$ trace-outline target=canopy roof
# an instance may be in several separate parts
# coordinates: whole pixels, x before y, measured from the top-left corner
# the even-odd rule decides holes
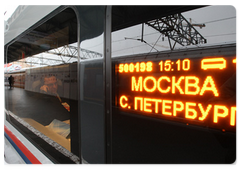
[[[29,33],[27,33],[9,46],[7,54],[7,62],[5,57],[5,63],[7,63],[38,54],[42,52],[77,42],[78,37],[77,34],[77,20],[75,12],[71,8],[63,9],[67,7],[61,6],[54,11],[63,11],[43,23],[41,21],[37,23],[38,26]],[[116,31],[125,28],[135,25],[143,23],[154,19],[164,17],[170,15],[184,12],[198,8],[203,6],[112,6],[112,31]],[[105,7],[93,6],[78,6],[79,12],[81,28],[80,29],[80,41],[96,36],[101,35],[103,31],[104,25],[99,24],[96,20],[96,16],[99,18],[105,14]],[[31,13],[24,15],[27,17],[31,17]],[[15,22],[21,22],[16,19]],[[57,45],[56,42],[55,37],[57,37]]]

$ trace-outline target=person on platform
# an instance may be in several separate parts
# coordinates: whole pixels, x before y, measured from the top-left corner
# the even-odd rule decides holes
[[[8,78],[10,89],[12,89],[14,82],[14,78],[11,74],[9,78]]]

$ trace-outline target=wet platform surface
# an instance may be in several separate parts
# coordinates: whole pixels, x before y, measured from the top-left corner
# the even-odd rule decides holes
[[[9,89],[9,87],[5,87],[5,108],[21,118],[28,118],[32,119],[41,124],[44,126],[48,125],[55,119],[62,121],[65,121],[70,119],[70,114],[62,105],[59,100],[56,96],[54,96],[27,91],[23,89],[19,88],[17,88]]]

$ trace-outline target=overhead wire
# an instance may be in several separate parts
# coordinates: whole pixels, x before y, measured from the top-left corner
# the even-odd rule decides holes
[[[236,16],[231,17],[225,18],[209,21],[205,22],[202,23],[207,24],[217,22],[223,21],[236,18]],[[226,34],[210,35],[204,37],[211,37],[220,36],[224,36],[233,35],[237,33],[228,33],[230,34]],[[148,36],[156,34],[159,34],[159,32],[155,32],[151,33],[148,33],[143,36]],[[113,43],[118,42],[125,41],[125,39],[121,39],[113,41],[112,41]],[[158,41],[161,36],[161,34],[158,39],[152,47],[155,47],[156,43],[157,41],[158,43]],[[137,37],[131,37],[133,38],[137,38],[141,36],[135,36]],[[96,45],[93,47],[100,45],[100,44]],[[151,51],[154,49],[152,48],[150,51]],[[166,41],[165,39],[164,41]]]
[[[220,19],[206,22],[203,22],[206,24],[216,22],[222,21],[230,19],[236,18],[236,16],[234,17],[232,17]]]

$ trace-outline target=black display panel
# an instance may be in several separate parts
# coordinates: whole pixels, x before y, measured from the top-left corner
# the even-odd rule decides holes
[[[126,113],[131,114],[143,115],[159,119],[168,120],[175,122],[181,122],[188,125],[194,125],[216,129],[223,131],[232,132],[236,131],[236,55],[208,55],[201,57],[186,57],[182,56],[170,58],[151,58],[146,56],[139,59],[133,57],[129,59],[115,61],[115,80],[114,78],[115,90],[114,94],[115,102],[115,107]]]

